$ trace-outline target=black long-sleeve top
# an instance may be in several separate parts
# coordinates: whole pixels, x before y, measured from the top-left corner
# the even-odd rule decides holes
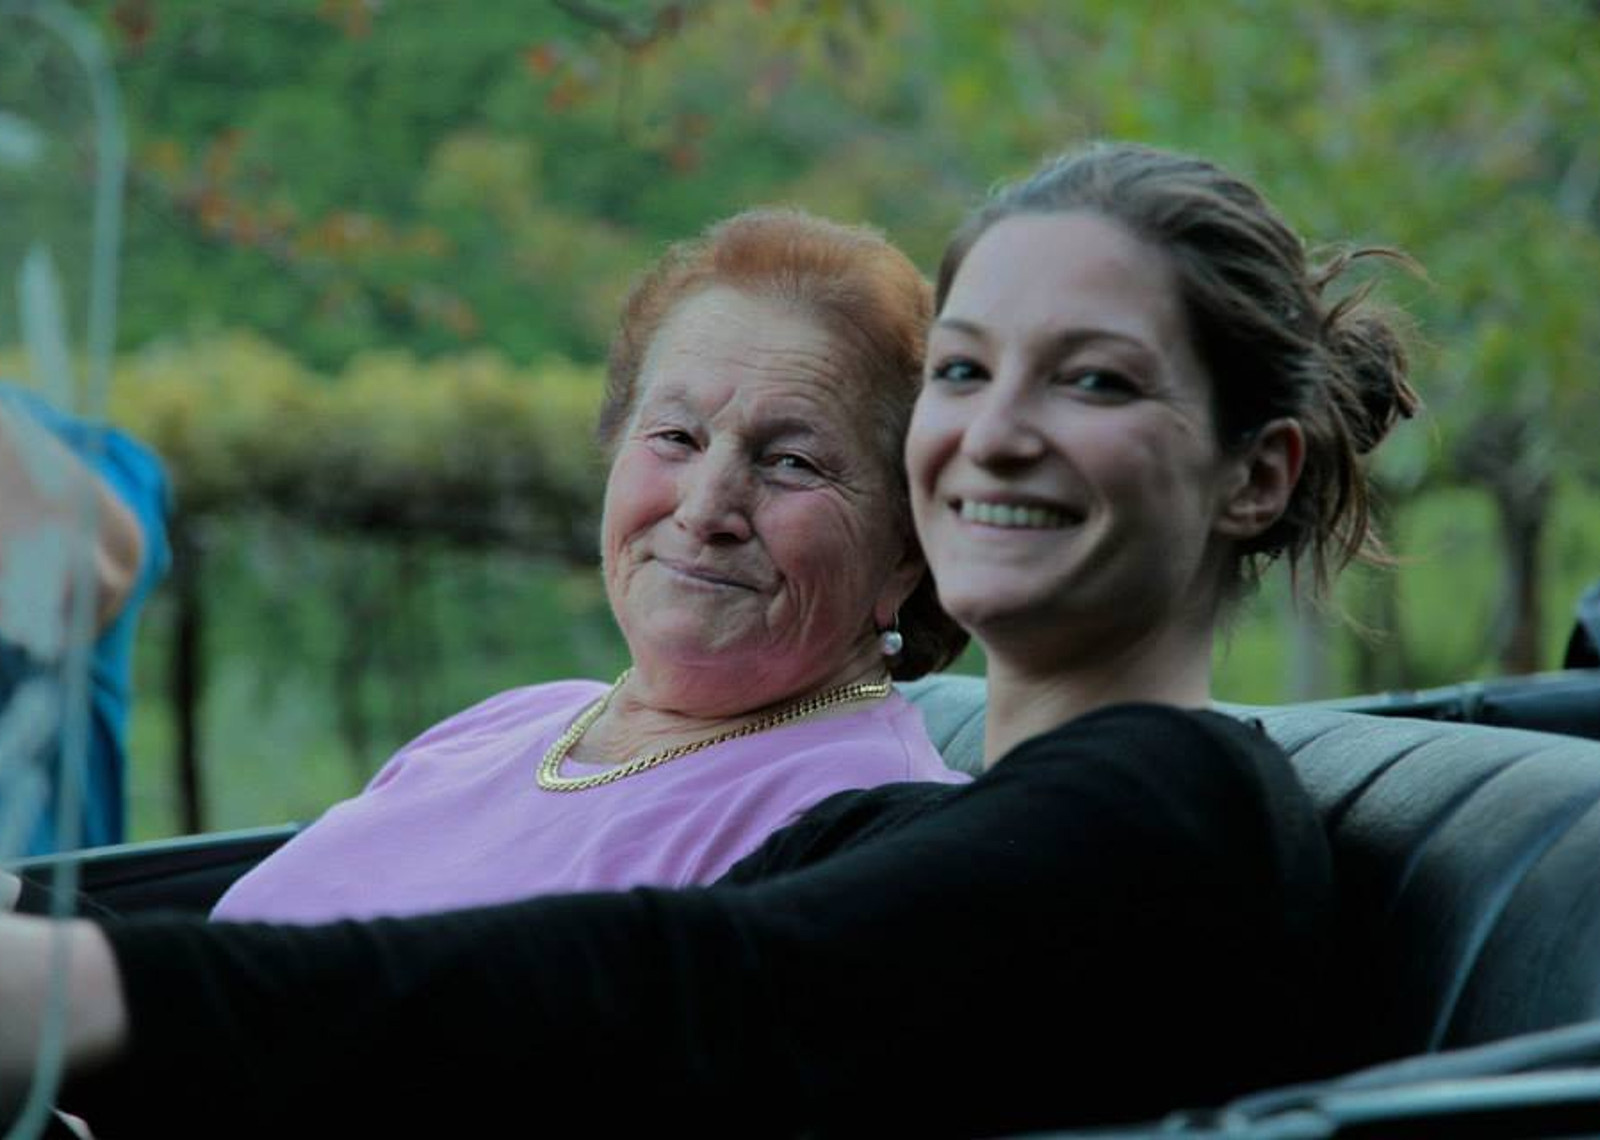
[[[421,918],[294,928],[143,919],[105,925],[126,987],[132,1043],[121,1061],[68,1087],[64,1105],[90,1119],[102,1140],[131,1135],[545,1135],[630,1133],[971,1135],[1160,1115],[1317,1071],[1324,963],[1334,908],[1328,854],[1321,829],[1283,754],[1257,730],[1219,714],[1131,704],[1098,711],[1021,745],[970,786],[896,785],[834,796],[776,835],[711,888],[562,896]]]

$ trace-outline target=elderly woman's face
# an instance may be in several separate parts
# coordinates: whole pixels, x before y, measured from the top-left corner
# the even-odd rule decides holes
[[[647,354],[632,415],[623,433],[607,483],[603,535],[607,594],[636,661],[723,677],[734,709],[751,708],[837,679],[853,679],[874,660],[875,629],[889,620],[921,569],[907,563],[895,522],[893,472],[873,447],[870,412],[848,373],[849,357],[825,330],[790,308],[718,286],[684,301],[658,332]]]
[[[1240,473],[1215,444],[1208,379],[1190,341],[1171,266],[1162,252],[1092,213],[1015,217],[994,225],[971,249],[953,283],[928,344],[928,378],[913,418],[907,451],[914,512],[923,546],[946,609],[990,647],[1009,642],[1059,653],[1105,653],[1131,641],[1159,635],[1164,623],[1209,619],[1221,541],[1215,531],[1221,505]]]

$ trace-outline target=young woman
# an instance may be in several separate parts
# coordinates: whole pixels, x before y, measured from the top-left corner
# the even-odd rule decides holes
[[[1251,187],[1207,162],[1116,144],[1073,154],[996,197],[957,234],[940,271],[939,314],[906,456],[917,523],[946,607],[982,641],[991,661],[986,772],[967,787],[903,783],[829,798],[706,889],[573,896],[404,921],[294,929],[159,922],[74,926],[66,1101],[102,1133],[200,1134],[222,1116],[251,1135],[543,1127],[603,1133],[663,1125],[716,1135],[882,1132],[969,1135],[1162,1115],[1328,1067],[1324,963],[1334,899],[1323,834],[1283,754],[1254,727],[1207,710],[1209,646],[1219,616],[1267,560],[1306,564],[1315,583],[1372,545],[1358,460],[1413,403],[1397,339],[1365,303],[1325,295],[1334,272],[1309,266],[1300,241]],[[25,1079],[52,929],[12,919],[0,931],[0,1079]]]

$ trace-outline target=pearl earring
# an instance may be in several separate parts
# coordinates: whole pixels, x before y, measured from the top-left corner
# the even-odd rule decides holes
[[[904,646],[904,639],[898,628],[898,613],[896,613],[890,628],[881,631],[879,642],[881,654],[888,659],[898,656],[902,651]]]

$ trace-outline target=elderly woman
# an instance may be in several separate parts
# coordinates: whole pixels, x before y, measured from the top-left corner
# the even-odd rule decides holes
[[[607,596],[634,663],[611,688],[587,680],[549,683],[500,694],[432,728],[393,757],[361,796],[339,805],[231,888],[214,911],[216,919],[312,922],[489,904],[549,892],[711,882],[780,826],[833,792],[897,781],[955,781],[928,740],[918,714],[889,684],[945,665],[966,637],[939,608],[912,530],[900,453],[920,374],[932,293],[916,267],[877,234],[788,211],[749,211],[670,251],[634,288],[612,351],[598,435],[611,461],[601,530]]]
[[[1339,266],[1309,266],[1301,243],[1252,187],[1206,162],[1132,146],[1104,146],[1056,162],[983,207],[955,238],[940,273],[939,312],[906,456],[918,527],[947,608],[978,637],[990,659],[986,772],[969,786],[895,785],[830,798],[708,888],[555,898],[394,923],[292,930],[160,922],[71,926],[70,1095],[106,1126],[186,1134],[229,1105],[255,1128],[469,1131],[571,1118],[588,1133],[678,1125],[702,1134],[979,1134],[1153,1115],[1312,1072],[1328,1063],[1317,1024],[1333,899],[1325,837],[1284,755],[1255,727],[1208,709],[1210,644],[1221,613],[1268,559],[1306,560],[1314,582],[1373,546],[1359,459],[1413,403],[1397,339],[1365,300],[1327,296]],[[50,927],[0,923],[0,1033],[25,1040],[35,1021]],[[192,1103],[194,1127],[151,1094],[160,1087]],[[20,1076],[19,1049],[0,1040],[0,1075]]]

